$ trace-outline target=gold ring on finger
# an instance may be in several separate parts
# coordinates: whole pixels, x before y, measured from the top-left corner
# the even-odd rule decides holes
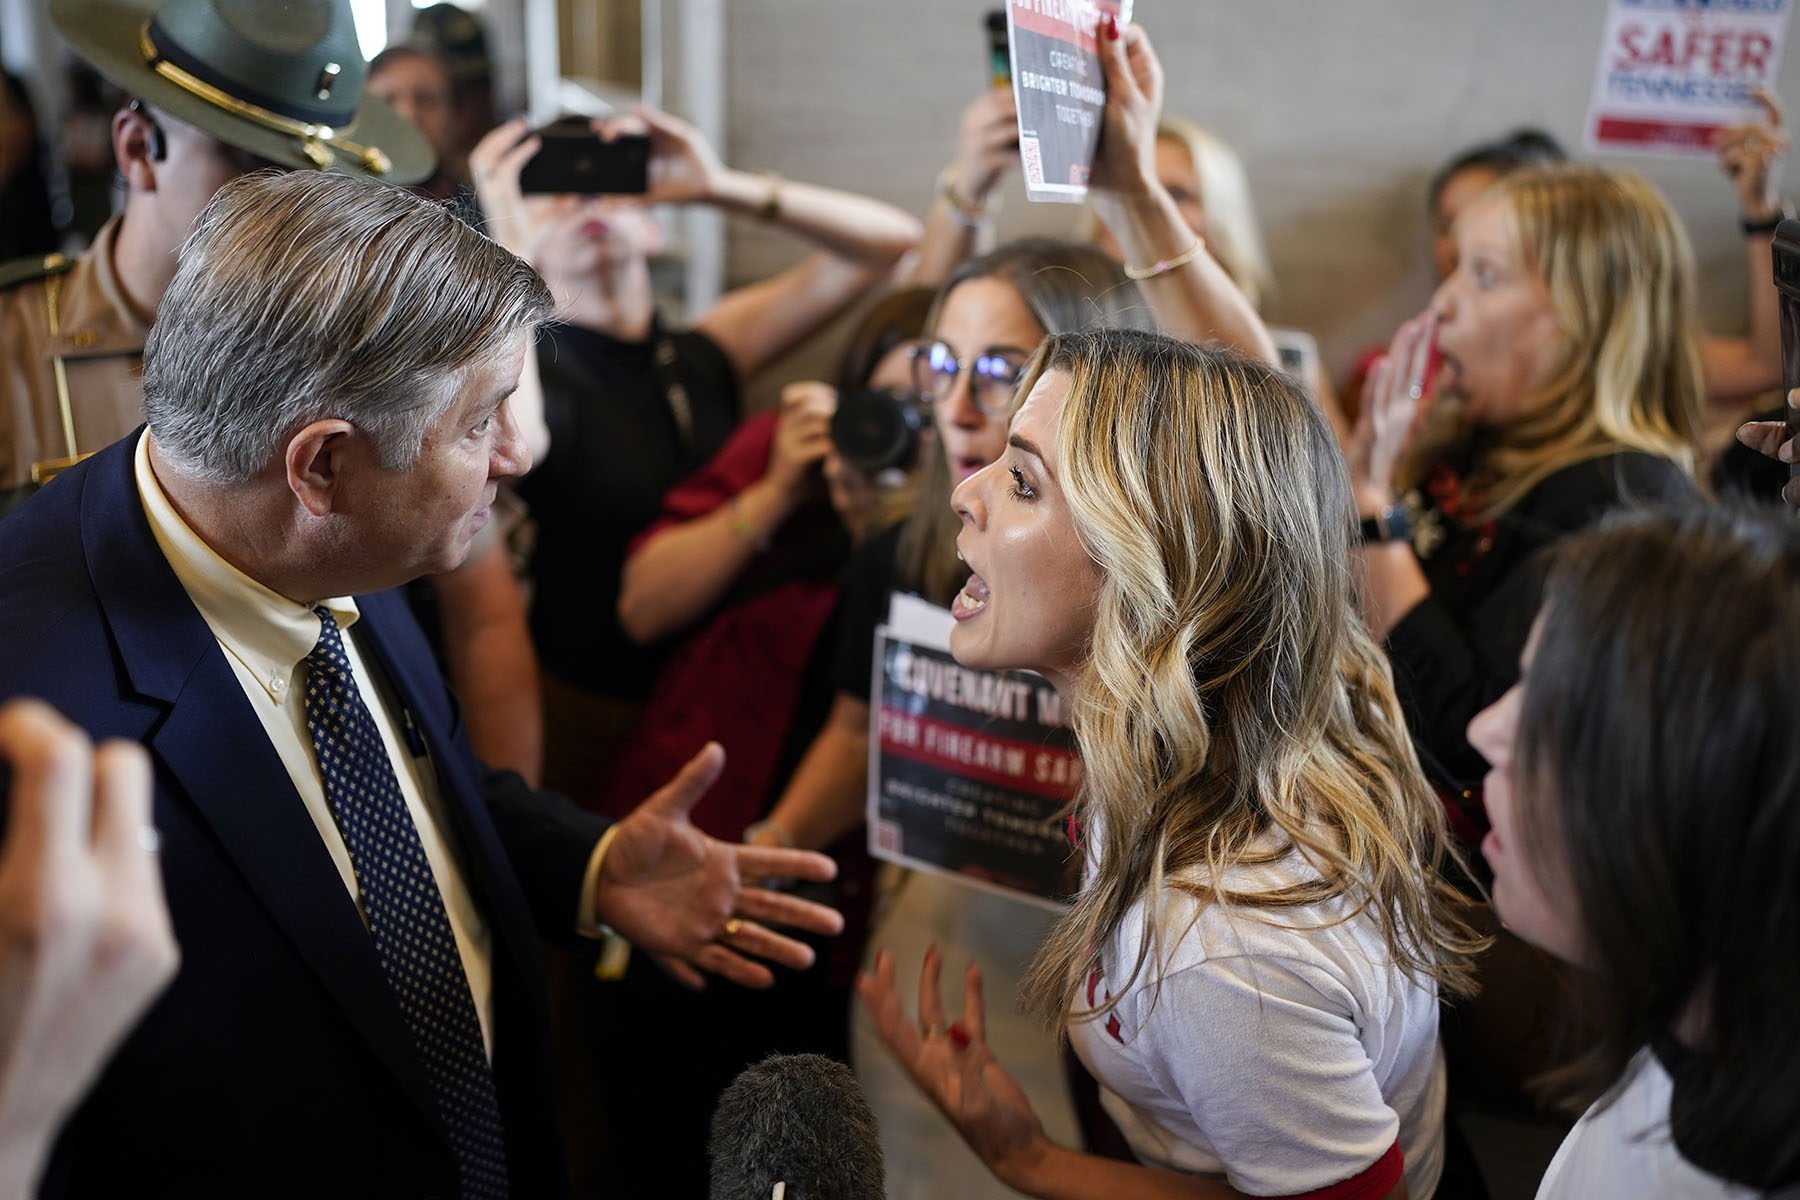
[[[739,918],[733,917],[724,922],[722,937],[727,938],[732,938],[736,936],[742,928],[743,923]]]

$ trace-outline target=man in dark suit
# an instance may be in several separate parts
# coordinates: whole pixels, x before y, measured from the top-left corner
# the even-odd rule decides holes
[[[812,953],[764,922],[835,932],[835,913],[740,881],[774,874],[827,879],[833,867],[819,855],[725,845],[697,833],[685,812],[719,770],[713,746],[628,818],[610,827],[508,774],[481,770],[421,634],[388,588],[461,562],[501,479],[530,465],[506,404],[550,297],[531,269],[436,206],[393,188],[323,173],[244,177],[226,186],[196,224],[145,350],[147,428],[62,474],[0,527],[0,694],[48,698],[91,734],[143,741],[156,767],[154,814],[182,969],[69,1124],[45,1176],[46,1195],[554,1197],[561,1189],[537,938],[569,941],[610,927],[692,980],[699,969],[766,986],[770,973],[746,954],[804,967]],[[680,1036],[681,1030],[628,1030],[619,1036]]]

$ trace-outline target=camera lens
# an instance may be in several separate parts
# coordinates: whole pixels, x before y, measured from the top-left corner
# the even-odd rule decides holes
[[[909,470],[916,459],[926,418],[923,406],[917,397],[901,389],[886,388],[860,390],[841,397],[830,425],[833,442],[845,462],[871,476],[890,469]]]

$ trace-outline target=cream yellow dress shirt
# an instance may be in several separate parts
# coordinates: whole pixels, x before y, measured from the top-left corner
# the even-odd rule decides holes
[[[147,431],[135,450],[136,483],[154,537],[178,579],[218,641],[361,914],[362,904],[352,861],[323,791],[305,712],[306,660],[320,636],[320,620],[309,606],[281,596],[241,572],[217,554],[183,521],[164,493],[150,466]],[[490,1061],[493,1043],[492,936],[450,850],[443,804],[428,760],[412,756],[351,635],[341,638],[363,702],[375,721],[442,898],[468,982]],[[359,615],[354,599],[342,596],[323,601],[347,636]],[[599,861],[595,854],[582,895],[591,895]]]

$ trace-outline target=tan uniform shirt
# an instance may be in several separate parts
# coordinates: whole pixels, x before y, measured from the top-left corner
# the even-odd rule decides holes
[[[30,490],[33,463],[95,451],[125,436],[142,422],[141,361],[149,323],[134,312],[121,289],[113,266],[113,248],[121,220],[117,215],[104,226],[90,250],[66,270],[30,279],[0,293],[0,514]],[[65,438],[53,362],[60,354],[64,363],[76,444],[72,449]],[[57,335],[51,336],[49,302],[55,298]]]

